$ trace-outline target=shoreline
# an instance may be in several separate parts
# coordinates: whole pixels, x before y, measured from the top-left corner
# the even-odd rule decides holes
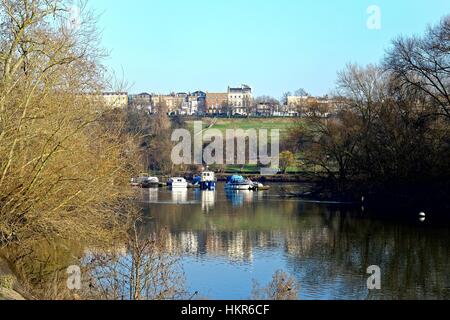
[[[348,182],[343,190],[339,190],[337,186],[322,176],[311,173],[285,174],[281,174],[266,176],[254,173],[216,173],[217,182],[225,182],[229,176],[234,174],[241,175],[255,182],[266,183],[277,183],[281,185],[292,183],[303,185],[299,190],[284,190],[279,194],[281,199],[285,198],[300,199],[311,202],[329,203],[346,206],[350,205],[363,207],[364,209],[385,211],[390,208],[394,211],[399,209],[404,211],[405,209],[417,211],[417,215],[422,211],[426,211],[437,212],[439,216],[450,218],[448,213],[450,206],[445,190],[450,190],[450,187],[444,183],[438,183],[412,187],[407,185],[387,186],[383,188],[366,186],[362,183]],[[197,172],[185,172],[178,175],[190,179],[197,175]],[[164,181],[170,177],[166,175],[159,175],[160,181]]]
[[[262,175],[258,173],[215,173],[218,182],[226,182],[228,177],[235,175],[240,175],[253,181],[257,182],[280,183],[310,183],[319,182],[319,177],[313,175],[308,173],[298,174],[288,174],[266,175]],[[171,177],[177,176],[186,178],[191,179],[195,176],[199,174],[198,172],[184,172],[182,173],[177,173],[171,176],[169,175],[156,175],[163,183]]]

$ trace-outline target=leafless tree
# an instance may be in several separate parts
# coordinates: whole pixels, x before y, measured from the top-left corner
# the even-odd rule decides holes
[[[444,115],[450,119],[450,16],[447,16],[436,26],[429,27],[424,36],[420,37],[416,36],[412,37],[400,37],[393,42],[393,48],[388,51],[385,63],[385,69],[391,72],[393,76],[398,82],[398,86],[403,86],[412,87],[424,91],[430,99],[430,103],[435,106],[434,114],[439,115]]]
[[[134,164],[136,152],[133,139],[124,135],[119,117],[114,119],[116,126],[107,123],[111,109],[100,99],[98,94],[104,85],[104,69],[100,62],[105,53],[99,49],[95,16],[80,2],[81,11],[75,25],[70,24],[69,2],[61,0],[1,0],[0,6],[0,244],[4,245],[42,238],[50,239],[55,237],[94,238],[106,241],[110,238],[116,222],[115,213],[124,194],[121,186],[127,181]]]
[[[92,253],[87,263],[90,269],[91,297],[98,299],[126,300],[169,300],[180,299],[188,297],[184,281],[184,276],[177,253],[167,248],[169,234],[165,229],[155,233],[146,232],[141,216],[131,221],[126,242],[123,250],[117,250],[107,253]]]
[[[291,300],[299,300],[299,294],[300,286],[296,279],[288,275],[282,271],[277,271],[274,275],[271,282],[265,287],[261,287],[256,281],[252,291],[252,300],[270,300],[274,301]]]

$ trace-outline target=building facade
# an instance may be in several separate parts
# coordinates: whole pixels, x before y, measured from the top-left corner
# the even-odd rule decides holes
[[[241,87],[237,87],[233,88],[228,86],[228,103],[231,109],[232,115],[241,115],[245,116],[251,114],[251,108],[253,104],[253,96],[251,87],[245,85],[241,85]]]
[[[275,109],[276,108],[274,105],[266,103],[257,103],[255,109],[255,114],[256,116],[265,117],[270,117],[274,115]]]
[[[117,108],[122,109],[128,107],[129,102],[128,93],[126,92],[105,92],[101,94],[101,98],[103,103],[110,108],[115,109]]]
[[[130,95],[129,98],[129,105],[136,108],[140,110],[146,110],[150,113],[152,113],[153,112],[152,107],[153,106],[152,101],[152,97],[150,94],[146,93],[142,93],[140,94]]]
[[[206,113],[210,115],[216,115],[228,113],[223,109],[227,109],[225,107],[228,103],[228,93],[224,92],[225,93],[208,93],[210,92],[206,93]]]
[[[183,104],[187,95],[186,93],[173,93],[168,95],[154,94],[152,96],[152,108],[153,112],[160,112],[163,107],[168,115],[172,115],[179,114]]]

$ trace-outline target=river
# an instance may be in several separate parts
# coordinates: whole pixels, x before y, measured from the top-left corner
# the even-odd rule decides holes
[[[216,192],[195,190],[171,191],[164,189],[138,190],[145,215],[149,218],[148,233],[160,228],[167,228],[169,235],[167,247],[178,253],[185,273],[189,290],[199,292],[201,296],[211,299],[246,299],[250,297],[255,281],[264,286],[269,283],[276,270],[282,270],[296,278],[300,285],[299,298],[307,300],[338,299],[450,299],[450,227],[448,223],[434,222],[428,217],[423,221],[419,220],[419,211],[411,210],[410,214],[397,219],[394,214],[380,218],[360,206],[344,206],[307,202],[295,199],[284,199],[280,197],[281,187],[273,185],[270,191],[256,192],[225,192],[223,185],[219,185]],[[381,270],[381,290],[369,291],[367,287],[367,268],[373,265],[379,266]],[[299,188],[298,184],[284,187]]]

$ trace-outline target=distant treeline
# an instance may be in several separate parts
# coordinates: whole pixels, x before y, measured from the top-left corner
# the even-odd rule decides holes
[[[416,199],[433,201],[447,198],[449,189],[450,165],[450,17],[444,17],[439,24],[429,27],[422,36],[402,37],[396,38],[380,64],[367,66],[349,65],[338,75],[337,94],[343,103],[337,115],[332,119],[324,119],[312,111],[307,125],[301,124],[291,132],[291,148],[303,153],[304,162],[320,168],[332,189],[341,193],[355,195],[367,194],[369,198],[382,196],[387,199],[398,201]]]

